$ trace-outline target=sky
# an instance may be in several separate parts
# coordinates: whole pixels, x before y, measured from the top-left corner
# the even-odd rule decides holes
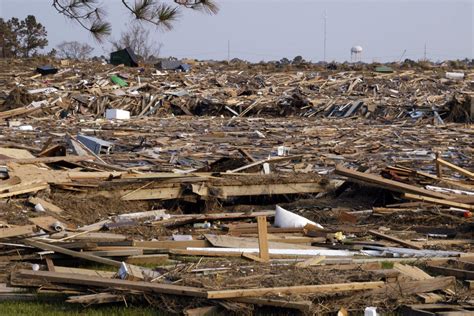
[[[335,0],[329,1],[307,0],[214,0],[221,6],[218,15],[210,15],[183,9],[181,18],[171,31],[162,31],[150,26],[150,40],[162,44],[161,55],[187,58],[226,60],[228,56],[256,62],[263,60],[278,60],[284,57],[291,59],[298,55],[314,62],[324,60],[324,39],[326,34],[326,61],[345,61],[351,59],[350,48],[359,44],[363,49],[361,60],[367,62],[377,61],[381,62],[402,60],[408,58],[416,60],[424,58],[426,45],[426,57],[434,61],[453,59],[474,58],[474,0]],[[109,55],[110,45],[97,43],[86,30],[56,12],[51,6],[52,0],[0,0],[0,17],[8,19],[13,16],[23,18],[30,14],[35,15],[38,21],[45,25],[48,32],[49,50],[61,42],[74,40],[87,43],[96,48],[93,55]],[[132,20],[129,13],[118,0],[102,0],[113,28],[112,38],[118,38]],[[324,30],[324,17],[326,11],[326,33]]]

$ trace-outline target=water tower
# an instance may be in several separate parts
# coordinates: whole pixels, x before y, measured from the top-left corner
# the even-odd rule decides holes
[[[362,53],[363,49],[361,46],[357,45],[351,48],[351,61],[353,62],[357,62],[361,61]]]

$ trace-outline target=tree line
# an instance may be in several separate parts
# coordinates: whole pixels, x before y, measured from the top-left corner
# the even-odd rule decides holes
[[[15,17],[8,20],[0,19],[0,57],[5,58],[23,58],[32,57],[40,55],[40,50],[45,48],[48,44],[47,33],[45,26],[38,22],[34,15],[28,15],[23,21]],[[152,60],[160,55],[160,51],[162,44],[156,42],[150,34],[150,30],[138,23],[134,23],[127,27],[118,40],[109,39],[112,50],[117,50],[129,47],[143,60]],[[89,58],[94,50],[89,44],[76,41],[63,41],[45,55],[69,59],[85,59]]]
[[[169,4],[162,0],[142,0],[132,1],[122,0],[118,1],[128,11],[135,22],[128,26],[127,30],[123,32],[119,40],[109,40],[113,49],[120,49],[126,47],[131,47],[140,58],[146,60],[159,55],[162,44],[158,44],[151,38],[150,33],[140,22],[146,23],[169,31],[173,24],[180,16],[180,8],[202,11],[211,14],[218,13],[218,7],[214,0],[168,0]],[[0,19],[0,57],[7,58],[29,57],[38,55],[40,50],[45,48],[48,44],[46,27],[37,21],[35,15],[28,15],[23,21],[15,17],[8,20]],[[92,0],[52,0],[52,7],[60,14],[76,22],[82,27],[90,31],[95,38],[100,41],[111,34],[111,24],[105,19],[106,13],[101,1]],[[83,59],[89,57],[93,50],[90,45],[73,41],[60,43],[47,54],[52,56],[57,55],[63,58]]]

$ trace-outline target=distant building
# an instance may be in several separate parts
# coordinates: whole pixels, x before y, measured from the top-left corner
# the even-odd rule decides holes
[[[44,76],[50,74],[56,74],[58,71],[58,69],[50,65],[43,65],[45,66],[41,66],[37,67],[36,72],[37,72]]]
[[[163,59],[161,60],[155,64],[155,68],[161,70],[179,70],[185,72],[189,71],[192,67],[188,64],[186,64],[179,60],[173,60]]]
[[[138,67],[138,58],[130,47],[127,47],[127,48],[113,52],[110,55],[110,63],[114,65],[118,65],[123,64],[129,67]]]

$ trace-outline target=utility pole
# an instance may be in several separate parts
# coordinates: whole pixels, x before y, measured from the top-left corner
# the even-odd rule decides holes
[[[227,61],[230,62],[230,40],[228,40],[228,45],[227,45],[228,47],[227,52],[228,50],[227,55]]]
[[[324,54],[323,61],[326,62],[326,51],[327,35],[327,13],[325,9],[324,14],[324,46]]]
[[[424,49],[424,61],[427,61],[427,47],[425,42]]]

